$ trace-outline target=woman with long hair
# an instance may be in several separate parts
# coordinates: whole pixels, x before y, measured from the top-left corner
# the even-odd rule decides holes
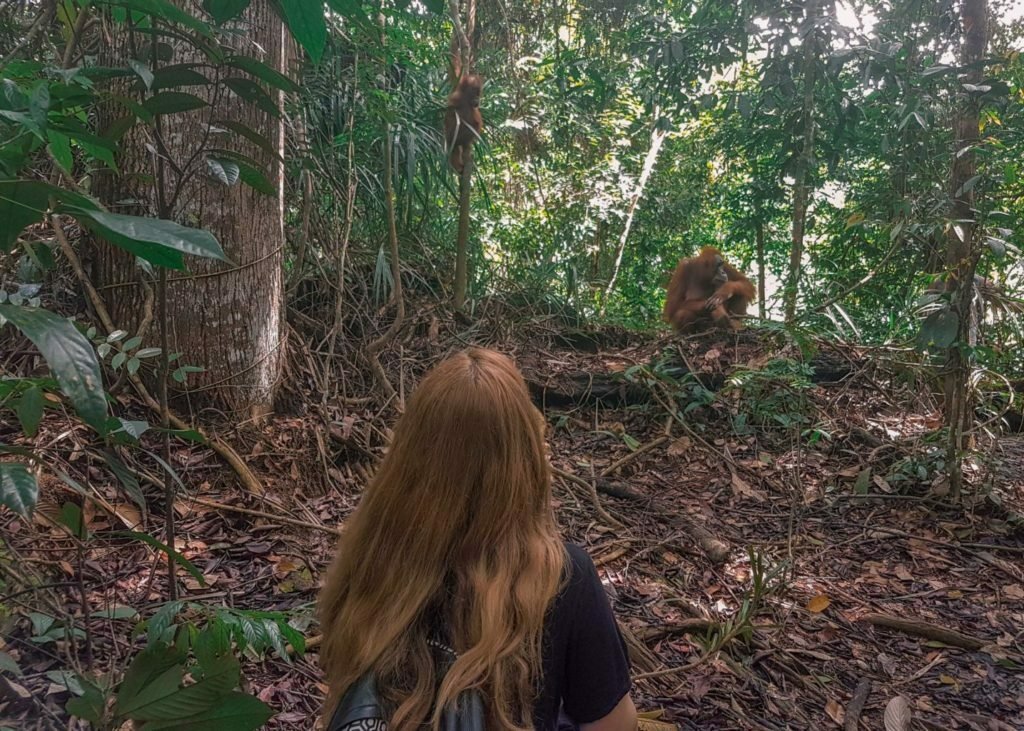
[[[452,706],[464,690],[475,690],[483,697],[488,729],[553,731],[566,717],[586,731],[633,731],[636,727],[626,651],[593,563],[583,550],[560,540],[551,503],[551,474],[546,452],[543,417],[532,404],[523,377],[509,358],[490,350],[472,348],[445,360],[424,377],[395,429],[391,446],[345,528],[318,602],[323,639],[319,658],[330,687],[323,718],[327,722],[346,690],[370,672],[387,707],[391,731],[410,731],[426,724],[438,731],[444,709]],[[439,670],[432,647],[441,641],[455,650],[455,660]]]

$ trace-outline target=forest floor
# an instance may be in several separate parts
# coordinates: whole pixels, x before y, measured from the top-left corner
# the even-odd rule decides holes
[[[941,447],[927,443],[938,417],[918,384],[878,365],[877,353],[837,348],[815,362],[838,375],[815,378],[813,368],[792,371],[799,354],[755,332],[676,339],[608,330],[580,340],[492,337],[485,343],[515,355],[549,420],[558,515],[566,537],[587,547],[605,577],[632,652],[640,710],[658,710],[682,729],[882,729],[884,712],[912,714],[914,729],[1024,730],[1024,441],[1013,435],[980,442],[967,509],[951,509],[937,468]],[[232,472],[206,446],[179,444],[173,460],[188,490],[177,499],[178,549],[203,572],[205,586],[183,573],[183,598],[241,608],[288,611],[309,638],[318,633],[312,615],[318,582],[331,554],[337,528],[353,508],[393,416],[364,407],[338,406],[225,432],[265,487],[264,495],[242,492]],[[44,481],[37,517],[30,523],[0,514],[11,562],[3,604],[20,615],[0,647],[18,660],[23,674],[15,685],[30,695],[0,694],[0,724],[66,722],[67,689],[52,674],[69,665],[66,645],[31,643],[26,614],[56,606],[80,618],[83,586],[91,610],[128,605],[145,617],[165,599],[165,566],[150,547],[104,535],[133,528],[160,535],[160,490],[144,484],[154,504],[146,516],[117,493],[83,447],[64,467],[106,499],[84,505],[89,531],[98,539],[78,561],[69,537],[51,521],[70,494],[56,479]],[[249,689],[278,711],[269,729],[311,729],[322,698],[314,641],[303,658],[253,657],[243,666]],[[129,636],[137,616],[91,619],[92,668],[122,668],[142,640]],[[46,418],[37,445],[77,439],[57,417]],[[12,596],[11,575],[45,588]],[[744,376],[783,362],[774,378]],[[674,401],[685,415],[673,421],[666,407]]]

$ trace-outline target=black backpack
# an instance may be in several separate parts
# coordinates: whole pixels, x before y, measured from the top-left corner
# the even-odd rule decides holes
[[[372,673],[367,673],[347,690],[340,701],[333,715],[327,731],[388,731],[387,717],[380,699]],[[476,689],[467,689],[460,694],[454,708],[448,708],[442,713],[441,731],[486,731],[484,702]],[[457,655],[451,648],[436,642],[430,642],[436,653],[444,658],[438,663],[438,668],[446,668]]]

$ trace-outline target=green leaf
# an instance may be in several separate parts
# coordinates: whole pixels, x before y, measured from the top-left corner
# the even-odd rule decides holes
[[[72,400],[79,415],[100,434],[105,433],[107,406],[98,362],[91,343],[70,322],[47,310],[2,304],[0,308],[0,315],[18,327],[36,346],[45,359],[65,394]]]
[[[105,211],[89,211],[72,208],[66,211],[114,244],[156,265],[181,269],[185,267],[179,254],[187,254],[229,262],[215,237],[205,230],[186,227],[171,221],[110,213]]]
[[[288,93],[297,93],[300,88],[296,83],[280,72],[254,58],[246,56],[231,56],[225,60],[225,64],[239,69],[248,73],[273,87],[277,88]]]
[[[0,651],[0,672],[8,673],[16,677],[21,677],[23,673],[18,664],[7,652]]]
[[[71,715],[89,722],[96,726],[101,725],[106,705],[106,698],[102,691],[92,683],[82,682],[84,693],[81,697],[73,698],[66,703],[65,710]]]
[[[947,348],[956,342],[959,331],[959,316],[950,308],[946,307],[930,314],[923,322],[919,336],[919,344],[924,348],[932,347],[943,349]]]
[[[196,31],[202,35],[209,37],[213,34],[210,25],[196,18],[189,13],[177,7],[167,0],[102,0],[101,4],[108,4],[141,11],[167,21],[173,22]]]
[[[38,496],[38,486],[35,477],[26,464],[3,462],[0,466],[0,504],[4,505],[14,512],[24,517],[28,517],[35,506]]]
[[[180,665],[184,658],[172,648],[166,646],[158,645],[148,647],[140,652],[131,663],[117,692],[117,713],[123,713],[126,708],[131,708],[145,688],[149,686],[169,672],[176,671],[178,676],[172,680],[175,689],[183,676],[183,669]]]
[[[128,59],[128,65],[132,68],[142,81],[147,90],[151,89],[155,79],[154,73],[147,64],[136,59]]]
[[[206,101],[194,95],[185,92],[163,91],[145,100],[142,105],[145,110],[153,115],[163,115],[191,111],[208,106]]]
[[[157,647],[161,637],[172,624],[184,605],[183,601],[179,600],[165,603],[154,614],[147,623],[147,632],[149,643]]]
[[[204,670],[213,667],[216,660],[230,652],[231,648],[230,632],[224,623],[219,618],[215,618],[199,633],[194,645],[196,659]]]
[[[184,86],[198,86],[211,84],[207,77],[195,70],[197,64],[177,64],[158,69],[155,73],[155,79],[152,86],[153,91]]]
[[[266,137],[255,131],[243,124],[237,122],[226,120],[215,120],[212,125],[234,132],[239,135],[276,158],[283,161],[281,154]]]
[[[169,721],[159,721],[147,723],[142,727],[142,731],[254,731],[264,726],[273,715],[273,711],[259,699],[241,692],[237,691],[226,694],[214,707],[205,712],[189,718]]]
[[[137,694],[123,697],[119,692],[116,712],[119,717],[130,718],[134,717],[138,709],[146,707],[162,699],[172,695],[178,691],[183,677],[183,667],[178,663],[151,678],[139,690]]]
[[[238,162],[241,180],[255,190],[269,196],[275,196],[277,191],[272,182],[258,169],[247,164]]]
[[[0,180],[0,253],[8,252],[24,228],[42,220],[49,206],[49,201],[51,197],[84,209],[95,209],[99,207],[97,203],[88,197],[41,181],[13,179]]]
[[[233,92],[242,99],[255,105],[272,116],[279,117],[280,111],[276,103],[259,84],[249,79],[240,77],[229,77],[222,82]]]
[[[208,171],[211,177],[228,187],[234,185],[238,182],[240,171],[238,165],[232,161],[213,157],[207,157],[207,163]]]
[[[251,0],[203,0],[203,6],[204,10],[211,15],[218,24],[222,24],[242,14],[248,7],[251,3]]]
[[[45,128],[48,123],[48,114],[51,102],[50,90],[46,82],[41,82],[34,90],[29,99],[29,113],[35,123],[41,128]]]
[[[47,134],[49,141],[48,149],[53,158],[63,171],[70,176],[73,172],[74,159],[70,144],[70,138],[64,134],[50,129]]]
[[[0,182],[0,253],[9,251],[24,228],[42,220],[49,203],[49,192],[44,185],[33,181],[9,180]]]
[[[284,19],[296,41],[305,49],[314,63],[319,62],[325,48],[327,37],[327,30],[322,0],[288,0],[280,3]]]
[[[89,532],[85,522],[81,508],[77,504],[68,502],[62,505],[58,520],[59,523],[68,529],[69,533],[80,540],[87,540],[89,536]]]
[[[133,531],[120,531],[112,533],[113,535],[138,540],[170,556],[174,562],[181,566],[198,582],[204,587],[206,584],[205,579],[202,573],[187,559],[175,550],[169,547],[152,536],[146,533]]]
[[[37,387],[31,387],[23,393],[19,400],[16,412],[25,434],[29,437],[34,437],[37,433],[39,424],[42,418],[44,404],[43,392]]]
[[[130,470],[112,453],[104,449],[101,454],[111,471],[118,480],[131,500],[144,512],[147,508],[147,504],[138,479],[134,473]]]
[[[194,684],[154,699],[148,703],[139,705],[131,714],[132,720],[155,721],[162,722],[173,719],[182,719],[196,716],[216,707],[217,702],[238,685],[240,674],[239,661],[229,654],[215,661],[212,668],[208,668],[203,678]],[[181,724],[174,727],[181,729]]]

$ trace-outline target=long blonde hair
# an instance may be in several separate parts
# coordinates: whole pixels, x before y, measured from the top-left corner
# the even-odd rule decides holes
[[[532,729],[531,711],[541,682],[541,643],[545,614],[558,589],[565,560],[551,505],[551,475],[544,444],[543,419],[532,404],[523,377],[509,358],[490,350],[472,348],[443,361],[423,379],[396,428],[391,446],[345,528],[318,602],[323,641],[319,658],[330,688],[323,716],[327,721],[347,687],[370,670],[391,710],[390,728],[407,731],[428,722],[438,730],[441,712],[465,689],[479,689],[486,700],[489,729]],[[439,684],[428,640],[435,639],[439,621],[459,656]]]

